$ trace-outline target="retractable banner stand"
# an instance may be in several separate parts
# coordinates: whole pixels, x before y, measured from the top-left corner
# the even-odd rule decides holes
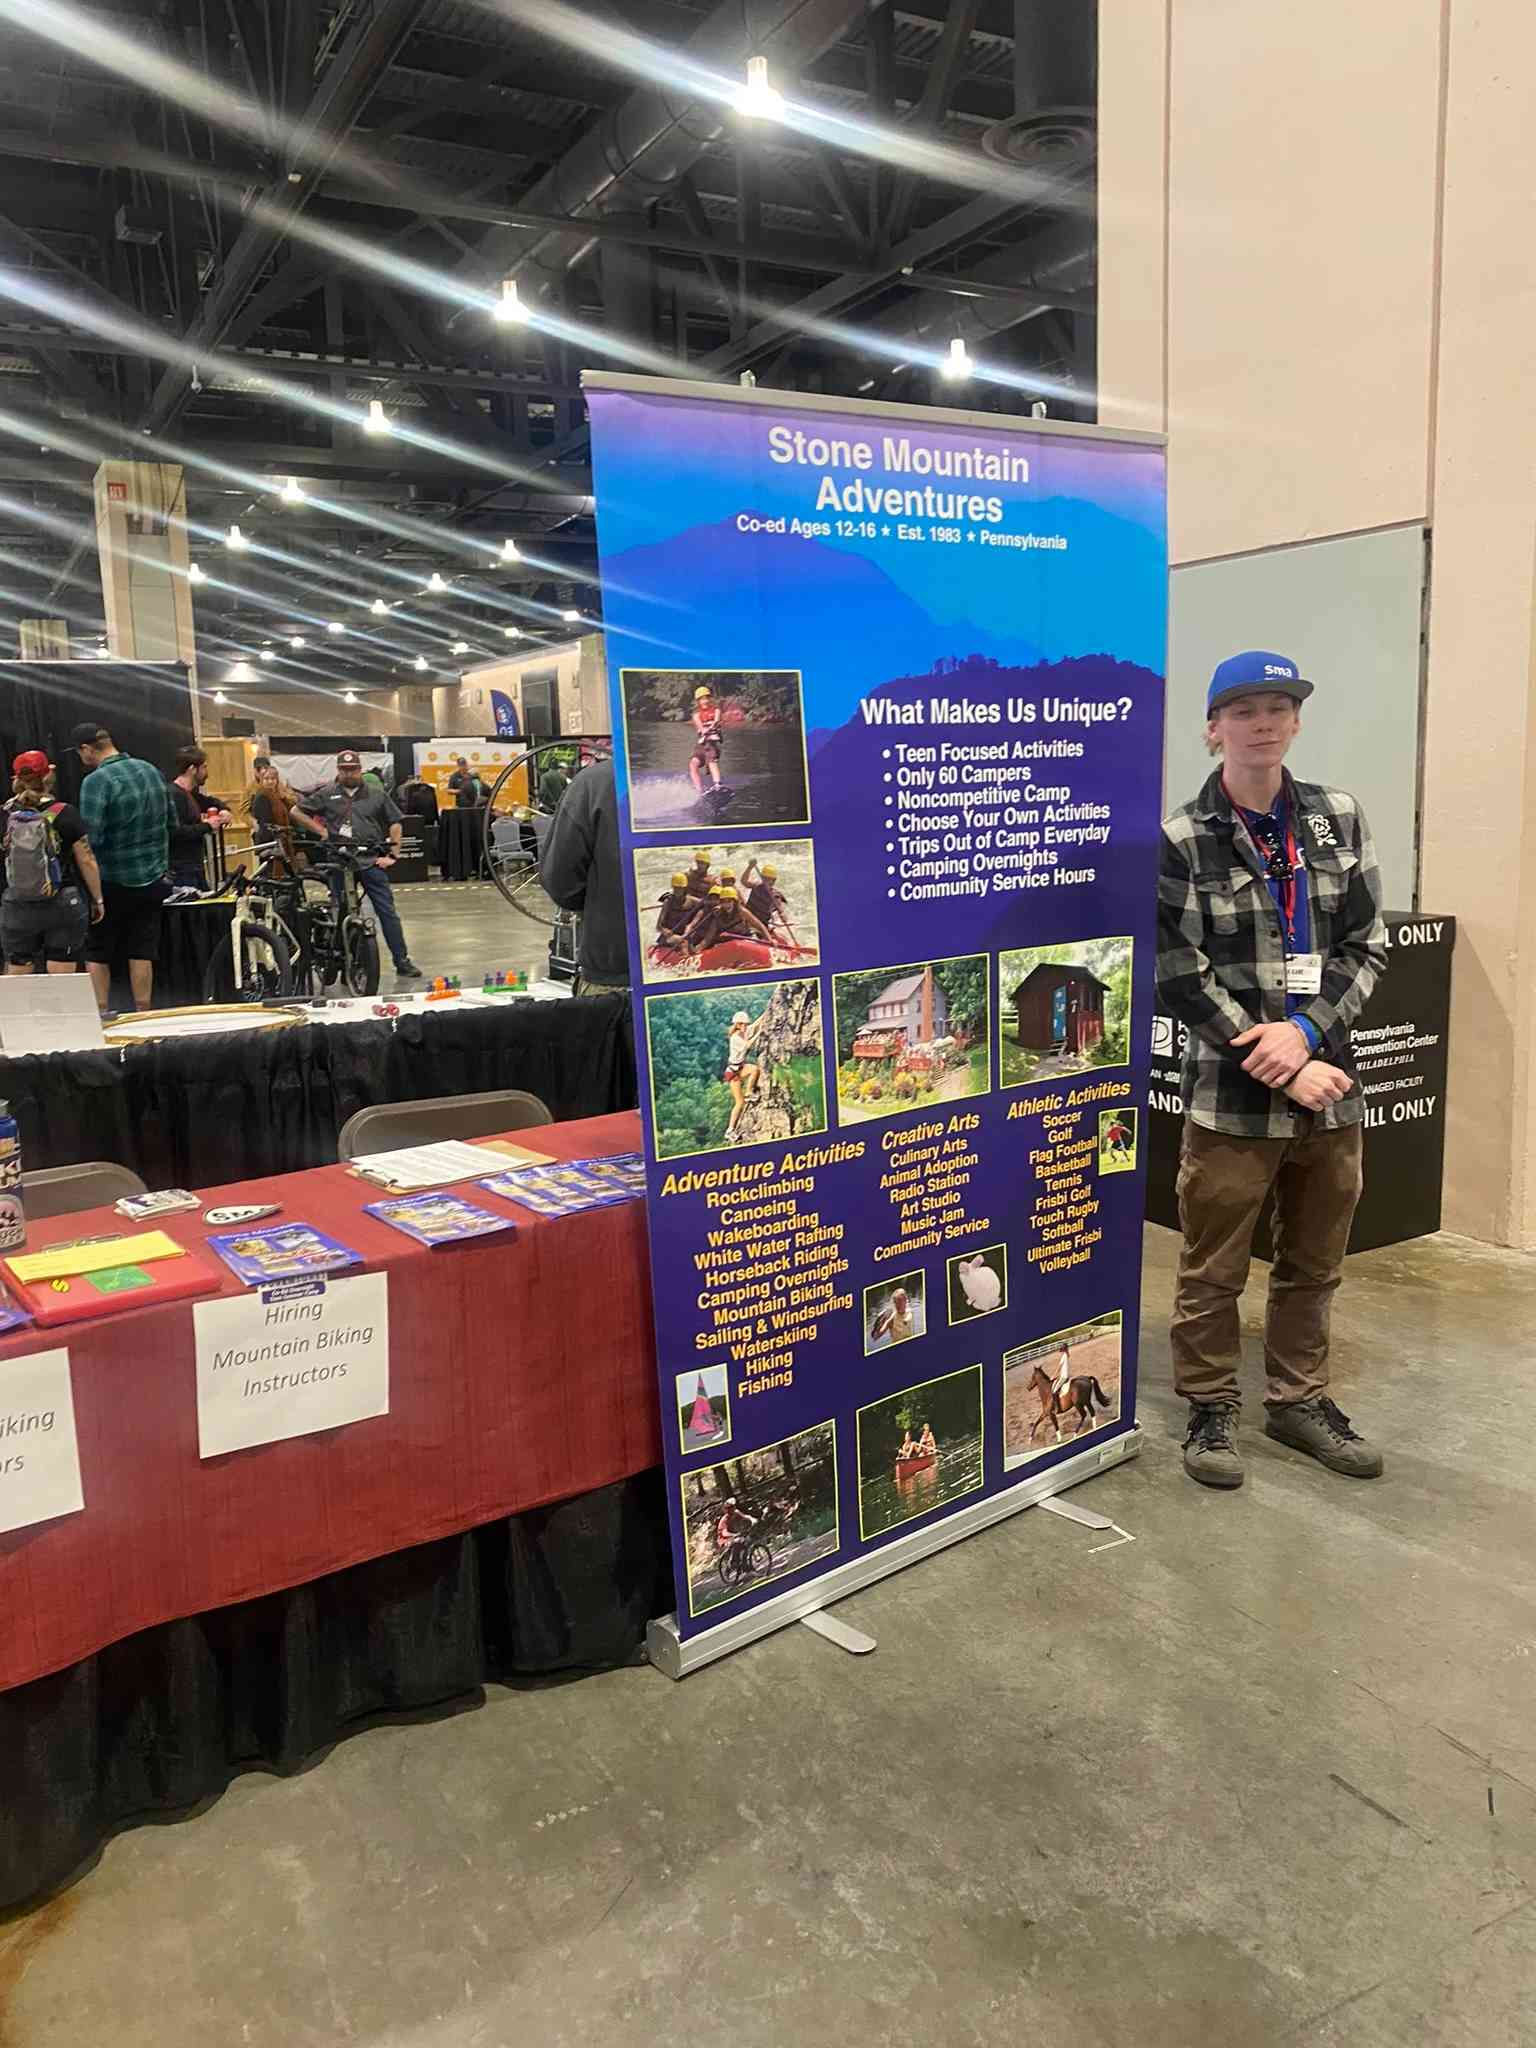
[[[650,1241],[679,1613],[652,1628],[652,1659],[677,1676],[1069,1484],[1132,1450],[1162,735],[1166,576],[1163,449],[1152,439],[1035,420],[604,376],[587,378],[645,1131]]]

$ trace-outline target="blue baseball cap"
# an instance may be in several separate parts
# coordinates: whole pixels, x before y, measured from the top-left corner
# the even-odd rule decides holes
[[[1213,673],[1208,694],[1208,715],[1236,697],[1256,692],[1275,692],[1287,695],[1299,704],[1312,695],[1314,684],[1302,678],[1297,664],[1290,658],[1270,651],[1248,650],[1231,656],[1219,663]]]

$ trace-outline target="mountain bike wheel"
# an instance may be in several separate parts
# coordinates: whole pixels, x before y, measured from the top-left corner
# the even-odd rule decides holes
[[[240,930],[241,954],[241,981],[235,985],[233,934],[227,934],[213,953],[204,976],[204,996],[206,1001],[222,1003],[271,1001],[291,998],[296,993],[292,950],[285,936],[278,931],[244,925]]]
[[[767,1575],[772,1571],[773,1560],[771,1548],[765,1542],[753,1542],[748,1549],[743,1576]]]
[[[539,783],[553,761],[565,768],[576,743],[557,740],[531,746],[526,754],[504,767],[491,789],[487,805],[485,851],[482,869],[514,911],[552,929],[561,913],[543,889],[539,879],[539,858],[554,810],[538,796]],[[596,755],[597,750],[586,745],[580,751]],[[606,754],[609,743],[604,740],[601,751]]]
[[[344,975],[347,986],[354,995],[371,996],[378,993],[381,976],[381,960],[378,936],[373,927],[358,918],[348,920],[343,929]]]

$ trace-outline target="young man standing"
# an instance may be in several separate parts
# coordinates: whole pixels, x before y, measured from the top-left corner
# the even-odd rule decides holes
[[[204,861],[204,848],[215,830],[232,822],[231,815],[218,801],[203,794],[209,773],[206,752],[191,744],[177,751],[169,788],[177,820],[170,836],[171,879],[180,885],[204,888],[208,882]]]
[[[1383,1463],[1328,1396],[1329,1316],[1361,1187],[1363,1102],[1347,1039],[1386,958],[1379,878],[1371,835],[1357,803],[1346,792],[1294,780],[1283,765],[1313,687],[1283,655],[1251,650],[1219,664],[1209,690],[1207,742],[1222,763],[1195,799],[1165,820],[1162,839],[1158,987],[1163,1007],[1188,1027],[1179,1198],[1184,1235],[1172,1329],[1176,1389],[1192,1406],[1183,1464],[1205,1486],[1237,1487],[1244,1476],[1237,1448],[1239,1313],[1256,1223],[1273,1188],[1275,1248],[1265,1325],[1267,1434],[1347,1476],[1378,1477]]]
[[[151,1007],[155,963],[158,955],[171,833],[175,816],[167,783],[150,763],[120,753],[108,730],[91,721],[77,726],[70,737],[85,770],[79,808],[99,866],[105,915],[90,926],[86,942],[87,961],[100,1010],[108,1012],[113,961],[126,956],[134,1005],[141,1012]]]

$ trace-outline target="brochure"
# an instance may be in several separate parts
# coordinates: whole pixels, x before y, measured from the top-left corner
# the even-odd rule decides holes
[[[474,1204],[453,1193],[423,1193],[365,1205],[363,1212],[376,1217],[419,1242],[431,1246],[503,1233],[516,1234],[516,1221]]]
[[[239,1279],[248,1286],[263,1286],[277,1279],[312,1276],[364,1263],[359,1253],[307,1224],[295,1223],[262,1229],[215,1234],[208,1239],[209,1245]]]

